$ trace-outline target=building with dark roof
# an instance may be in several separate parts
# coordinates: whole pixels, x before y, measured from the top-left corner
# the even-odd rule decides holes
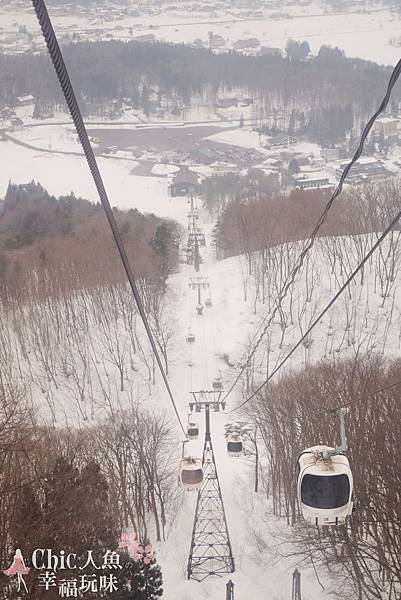
[[[247,39],[242,39],[235,42],[233,46],[234,50],[238,50],[251,48],[255,48],[259,46],[260,46],[260,41],[256,38],[251,38]]]
[[[366,157],[361,159],[351,167],[347,180],[348,182],[358,184],[372,178],[386,178],[394,175],[394,173],[385,167],[381,161],[374,158]],[[336,170],[336,177],[339,179],[349,162],[342,162]]]
[[[174,176],[172,181],[169,186],[169,192],[172,197],[181,196],[185,196],[195,192],[197,189],[199,184],[198,179],[198,175],[192,171],[189,170],[188,167],[182,167]]]
[[[279,48],[262,46],[259,51],[259,55],[264,56],[284,56],[284,54],[283,50]]]
[[[267,148],[271,148],[288,147],[297,143],[297,139],[296,138],[286,134],[279,134],[268,140],[267,144],[266,145]]]
[[[293,176],[294,187],[302,190],[307,189],[311,189],[325,187],[331,187],[328,177],[311,177],[304,175]]]

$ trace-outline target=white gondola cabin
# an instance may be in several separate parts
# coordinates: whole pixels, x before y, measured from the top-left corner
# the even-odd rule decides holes
[[[238,457],[243,455],[243,443],[242,438],[240,433],[231,433],[227,435],[227,452],[230,457]]]
[[[212,301],[211,297],[207,297],[209,298],[206,298],[205,303],[206,307],[211,307],[212,305]]]
[[[345,523],[348,516],[352,513],[353,507],[352,495],[353,491],[353,479],[348,460],[343,453],[335,453],[336,449],[326,446],[315,446],[305,450],[299,457],[297,466],[298,472],[298,497],[302,514],[305,520],[315,525],[337,525]]]
[[[192,332],[190,328],[189,327],[187,336],[186,341],[189,344],[193,344],[195,341],[195,336]]]
[[[188,422],[187,429],[187,436],[189,440],[194,440],[198,438],[199,436],[199,427],[198,423],[189,420]]]
[[[196,490],[200,488],[202,484],[203,480],[203,476],[202,461],[199,459],[191,457],[187,457],[182,459],[180,463],[180,467],[179,478],[181,486],[185,489],[189,491]]]
[[[198,315],[202,315],[203,311],[203,305],[200,303],[199,302],[196,306],[196,310]]]
[[[212,383],[213,390],[222,390],[223,388],[222,380],[221,376],[219,376],[214,379]]]

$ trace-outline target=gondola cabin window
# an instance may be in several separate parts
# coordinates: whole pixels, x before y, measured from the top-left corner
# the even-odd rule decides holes
[[[319,509],[332,509],[341,507],[345,505],[349,502],[350,492],[350,484],[348,476],[344,474],[334,475],[319,475],[305,474],[302,480],[301,491],[301,499],[302,503],[311,507]]]

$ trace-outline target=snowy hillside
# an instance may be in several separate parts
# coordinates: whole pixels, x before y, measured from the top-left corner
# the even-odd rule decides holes
[[[271,249],[271,267],[263,283],[266,288],[264,304],[262,298],[258,252],[251,257],[235,257],[216,262],[211,241],[212,223],[204,222],[202,228],[207,236],[207,247],[201,251],[202,263],[200,273],[195,273],[192,266],[186,264],[168,281],[167,304],[164,319],[171,325],[173,336],[169,349],[170,379],[182,419],[186,421],[190,391],[210,388],[212,381],[221,372],[226,390],[237,370],[229,365],[240,365],[250,340],[255,339],[261,321],[273,307],[281,280],[275,280],[273,265],[280,261],[284,279],[293,265],[302,244],[296,243]],[[26,347],[22,348],[15,321],[9,322],[8,336],[15,369],[28,383],[34,371],[35,377],[31,386],[33,401],[39,405],[44,417],[51,405],[59,424],[87,426],[109,414],[103,387],[107,380],[109,400],[117,411],[126,407],[136,398],[145,407],[171,414],[171,406],[156,375],[156,388],[148,379],[148,362],[138,354],[134,360],[128,348],[132,344],[124,315],[119,307],[107,325],[93,318],[96,304],[100,299],[106,309],[106,296],[99,295],[79,306],[83,327],[87,319],[94,324],[81,332],[86,340],[75,338],[74,348],[59,342],[53,346],[58,360],[65,360],[79,372],[86,365],[81,353],[84,347],[91,374],[85,397],[95,398],[96,402],[80,404],[77,388],[57,361],[52,365],[54,380],[48,377],[39,353],[26,364],[21,358],[29,349],[30,340],[40,339],[29,328],[34,322],[27,316],[24,336]],[[237,459],[227,457],[223,432],[224,424],[237,415],[213,414],[211,419],[212,437],[236,566],[232,579],[236,584],[236,595],[240,600],[251,593],[255,599],[267,597],[277,600],[287,600],[290,592],[292,570],[301,559],[292,540],[292,529],[271,513],[262,488],[256,495],[253,491],[253,459],[245,457]],[[329,361],[363,352],[376,352],[391,356],[399,351],[401,336],[401,316],[398,302],[400,290],[399,265],[401,246],[401,233],[396,231],[365,270],[363,281],[359,278],[314,331],[308,343],[294,355],[286,369],[297,369],[323,359]],[[374,241],[376,234],[351,238],[327,238],[318,241],[283,306],[283,310],[269,331],[255,358],[256,371],[262,377],[282,359],[356,265],[361,248],[366,250]],[[196,500],[196,493],[184,493],[182,506],[177,515],[169,515],[168,539],[157,546],[158,559],[163,569],[166,600],[202,600],[208,597],[223,598],[225,580],[212,578],[203,583],[187,582],[185,572]],[[319,584],[313,568],[302,565],[303,589],[308,600],[322,600],[330,597],[337,581],[318,573],[325,590]],[[196,276],[206,277],[210,287],[202,291],[202,303],[210,295],[212,306],[206,307],[202,316],[196,315],[197,293],[187,285]],[[201,456],[204,430],[203,413],[195,416],[201,427],[200,440],[190,443],[191,454]],[[119,389],[120,373],[113,363],[119,354],[124,362],[124,391]],[[231,410],[242,398],[240,383],[228,400],[227,410]],[[135,330],[147,353],[141,326],[137,319]],[[188,328],[195,334],[195,344],[186,343]],[[42,321],[47,313],[46,307],[42,307]],[[177,464],[181,447],[177,444]],[[186,211],[187,205],[183,199],[182,209]]]
[[[73,124],[66,112],[34,12],[20,0],[8,0],[0,8],[0,244],[0,564],[15,560],[0,578],[0,597],[18,600],[22,574],[34,599],[45,600],[31,553],[36,546],[83,556],[92,543],[96,559],[124,560],[124,568],[102,562],[120,576],[111,599],[150,600],[301,600],[293,587],[294,568],[301,572],[303,600],[399,600],[401,596],[401,473],[397,459],[401,429],[401,226],[397,224],[323,318],[321,313],[372,248],[401,205],[401,107],[397,69],[383,67],[399,60],[401,12],[387,0],[354,0],[346,7],[338,0],[262,1],[168,4],[112,0],[48,4],[55,28],[112,210],[96,190]],[[363,156],[353,165],[340,196],[329,197],[356,150],[362,130]],[[21,570],[19,547],[25,554],[30,568]],[[303,257],[316,221],[316,240]],[[235,595],[226,595],[227,581],[235,583]],[[74,569],[68,564],[61,576],[70,577]],[[89,590],[88,600],[94,599],[101,587]],[[199,428],[199,436],[190,437],[191,426]]]
[[[227,458],[222,428],[228,417],[217,414],[212,420],[219,472],[238,570],[233,579],[236,583],[238,597],[270,598],[284,600],[289,597],[291,569],[301,561],[302,551],[298,554],[293,543],[291,529],[267,512],[265,499],[252,492],[252,465],[247,458],[233,459]],[[188,367],[183,387],[185,367],[174,369],[175,388],[182,391],[182,410],[185,414],[185,394],[190,384],[194,390],[205,384],[218,369],[222,369],[226,388],[231,378],[230,369],[216,357],[226,356],[238,365],[248,338],[253,338],[260,322],[267,312],[265,306],[257,304],[256,315],[253,310],[255,287],[252,275],[247,274],[247,262],[244,256],[213,263],[210,247],[201,273],[208,275],[214,306],[201,317],[195,315],[195,300],[187,289],[187,273],[180,273],[171,280],[171,286],[181,291],[184,300],[177,308],[182,323],[189,322],[196,338],[195,347],[187,350]],[[340,357],[357,355],[362,352],[375,352],[394,356],[399,352],[401,323],[399,309],[399,235],[398,231],[372,262],[364,276],[363,285],[359,279],[313,333],[310,343],[295,354],[287,369],[297,369],[320,360],[335,361]],[[280,361],[343,282],[346,274],[339,262],[333,269],[333,244],[337,253],[346,253],[349,258],[347,275],[357,263],[356,243],[370,246],[375,235],[354,240],[350,238],[322,239],[316,245],[287,302],[288,317],[276,322],[268,333],[268,351],[264,346],[256,360],[265,367],[268,353],[270,370]],[[166,545],[160,547],[160,561],[167,566],[168,581],[174,582],[174,593],[167,598],[220,598],[223,593],[223,583],[218,581],[202,584],[182,582],[177,588],[176,578],[183,577],[188,549],[195,499],[189,497],[184,504],[185,508]],[[336,587],[336,579],[328,580],[320,573],[324,589],[319,585],[312,567],[303,570],[305,597],[312,599],[330,598]],[[395,275],[384,294],[380,286],[380,273],[389,268],[391,252],[395,258]],[[238,391],[232,395],[227,405],[230,410],[241,397]],[[184,330],[179,344],[185,349]],[[248,301],[244,302],[244,284],[247,289]],[[197,442],[197,453],[201,455],[201,442]],[[298,243],[293,249],[295,257],[299,250]],[[294,314],[294,324],[291,324],[291,310]],[[282,343],[283,321],[286,326]]]

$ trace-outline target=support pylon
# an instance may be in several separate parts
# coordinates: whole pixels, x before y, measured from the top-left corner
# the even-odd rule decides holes
[[[202,404],[205,410],[206,428],[203,457],[203,482],[198,494],[194,523],[187,569],[187,578],[202,581],[212,575],[222,576],[224,574],[234,572],[235,568],[233,555],[228,530],[224,507],[214,455],[210,432],[210,408],[218,406],[217,411],[220,403],[197,402],[197,405]]]
[[[199,244],[197,240],[195,241],[194,250],[194,254],[193,252],[194,258],[194,268],[196,272],[199,272],[200,268],[200,259]]]
[[[301,579],[301,575],[300,573],[296,568],[293,573],[292,595],[292,600],[301,600],[301,585],[300,581]]]
[[[229,580],[226,585],[226,600],[234,600],[234,583],[231,581],[233,580]]]
[[[198,276],[196,277],[190,277],[189,288],[192,289],[197,290],[198,305],[202,304],[202,299],[201,290],[203,289],[207,289],[209,288],[209,284],[206,277]]]

